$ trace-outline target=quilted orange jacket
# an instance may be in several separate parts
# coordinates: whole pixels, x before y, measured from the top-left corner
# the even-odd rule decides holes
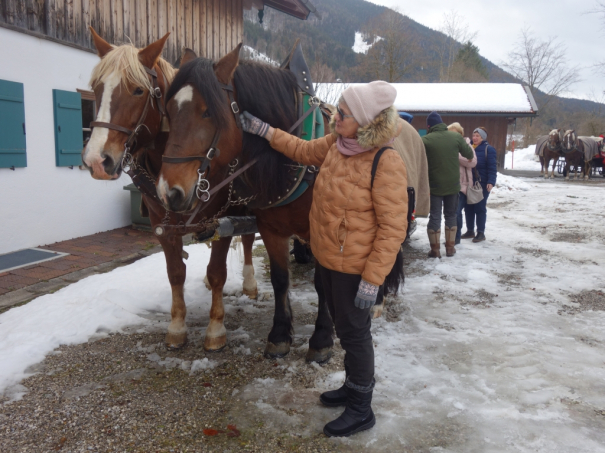
[[[314,188],[310,219],[311,248],[316,258],[323,267],[340,272],[361,275],[363,279],[375,285],[381,285],[392,268],[398,251],[406,236],[408,200],[406,167],[399,154],[393,150],[386,150],[380,158],[373,186],[371,189],[371,170],[374,157],[379,148],[353,156],[345,156],[338,151],[334,134],[310,141],[302,140],[276,128],[271,143],[272,147],[297,162],[321,167]]]

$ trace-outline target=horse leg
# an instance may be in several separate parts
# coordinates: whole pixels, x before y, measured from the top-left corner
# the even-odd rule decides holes
[[[226,344],[226,330],[223,322],[224,318],[223,289],[227,276],[227,267],[226,260],[232,238],[226,237],[213,242],[211,255],[209,263],[207,267],[207,277],[212,289],[212,304],[210,312],[210,319],[206,332],[204,342],[204,350],[217,352],[223,349]]]
[[[555,177],[555,170],[558,160],[558,158],[554,158],[556,159],[553,159],[553,163],[551,173],[551,179],[554,179]]]
[[[254,277],[254,269],[252,259],[252,249],[255,238],[255,233],[241,236],[244,251],[243,282],[243,293],[252,299],[256,299],[258,294],[257,283]]]
[[[263,355],[267,358],[276,358],[283,357],[289,353],[292,340],[292,317],[291,306],[288,292],[289,288],[289,237],[280,236],[270,231],[260,223],[258,227],[269,256],[270,264],[271,282],[274,290],[275,302],[275,308],[272,328],[269,334],[267,344]]]
[[[569,181],[570,177],[570,165],[567,161],[565,164],[564,170],[565,176],[565,180],[568,181]]]
[[[541,168],[540,175],[543,176],[545,171],[544,170],[544,158],[541,156],[539,156],[539,160],[541,164]]]
[[[159,240],[164,252],[167,268],[168,277],[172,291],[172,296],[171,319],[165,339],[166,346],[170,349],[181,349],[187,342],[187,328],[185,320],[187,311],[184,296],[184,284],[186,276],[186,266],[183,260],[183,244],[181,236],[172,236],[168,238],[160,237]]]
[[[585,163],[584,170],[584,180],[588,181],[590,176],[591,170],[591,163],[590,161],[586,161]]]
[[[332,351],[334,330],[333,323],[326,301],[321,275],[319,271],[319,263],[316,263],[314,278],[315,287],[318,297],[318,312],[314,331],[309,341],[309,348],[306,357],[307,363],[316,362],[322,364],[327,362],[332,357]]]
[[[544,178],[547,179],[548,179],[548,170],[550,162],[550,159],[544,157],[543,161],[544,163],[543,170]]]

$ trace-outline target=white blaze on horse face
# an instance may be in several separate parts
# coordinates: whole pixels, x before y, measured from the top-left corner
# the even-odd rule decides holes
[[[89,141],[87,145],[83,160],[88,167],[92,167],[97,165],[103,168],[100,164],[104,159],[101,155],[108,137],[109,129],[101,127],[94,128]],[[116,71],[111,74],[104,80],[103,93],[100,107],[95,121],[111,123],[111,101],[114,90],[118,87],[121,81],[121,75]]]
[[[169,190],[168,184],[166,180],[164,179],[162,175],[161,174],[158,182],[157,185],[157,193],[159,198],[164,202],[165,206],[168,206],[169,204],[167,195]]]
[[[178,91],[174,98],[177,103],[178,109],[180,110],[182,105],[186,102],[191,102],[193,97],[193,87],[190,85],[186,85]]]

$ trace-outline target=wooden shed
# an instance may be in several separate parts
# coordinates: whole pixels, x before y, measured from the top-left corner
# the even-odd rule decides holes
[[[0,11],[0,26],[84,50],[95,51],[88,28],[92,25],[104,39],[113,44],[119,44],[130,41],[137,47],[142,47],[158,39],[168,32],[171,33],[163,56],[172,63],[179,56],[181,47],[191,47],[198,55],[214,58],[221,57],[243,40],[243,9],[270,7],[304,20],[313,12],[319,14],[309,0],[2,0]]]
[[[0,0],[0,94],[0,192],[9,195],[0,209],[3,221],[0,225],[0,254],[116,228],[130,223],[129,194],[122,188],[131,182],[123,177],[112,183],[95,182],[86,171],[82,171],[80,153],[95,113],[95,99],[88,84],[92,69],[99,62],[88,28],[91,24],[107,42],[115,44],[130,42],[141,48],[171,32],[163,56],[170,62],[176,61],[183,47],[193,48],[199,55],[216,59],[227,53],[243,40],[244,9],[270,7],[305,20],[315,9],[308,0]]]
[[[507,138],[510,128],[517,118],[538,116],[538,108],[529,88],[520,84],[500,83],[479,83],[475,84],[455,83],[394,83],[393,86],[397,89],[396,108],[401,112],[407,112],[414,116],[412,123],[422,137],[427,131],[426,118],[433,110],[440,114],[444,123],[449,124],[459,122],[465,131],[465,135],[470,137],[475,128],[482,126],[488,130],[488,141],[498,151],[498,165],[503,168],[506,150]],[[340,84],[321,84],[317,91],[320,96],[325,93],[335,102],[341,92],[352,84]]]

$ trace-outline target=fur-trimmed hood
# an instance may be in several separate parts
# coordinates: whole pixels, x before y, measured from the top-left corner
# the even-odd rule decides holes
[[[374,120],[364,127],[360,127],[357,132],[357,139],[361,147],[366,148],[375,148],[388,142],[399,134],[399,123],[398,125],[399,116],[396,107],[392,106],[380,112]],[[330,123],[330,129],[333,134],[339,136],[335,131],[335,118],[333,114]]]

